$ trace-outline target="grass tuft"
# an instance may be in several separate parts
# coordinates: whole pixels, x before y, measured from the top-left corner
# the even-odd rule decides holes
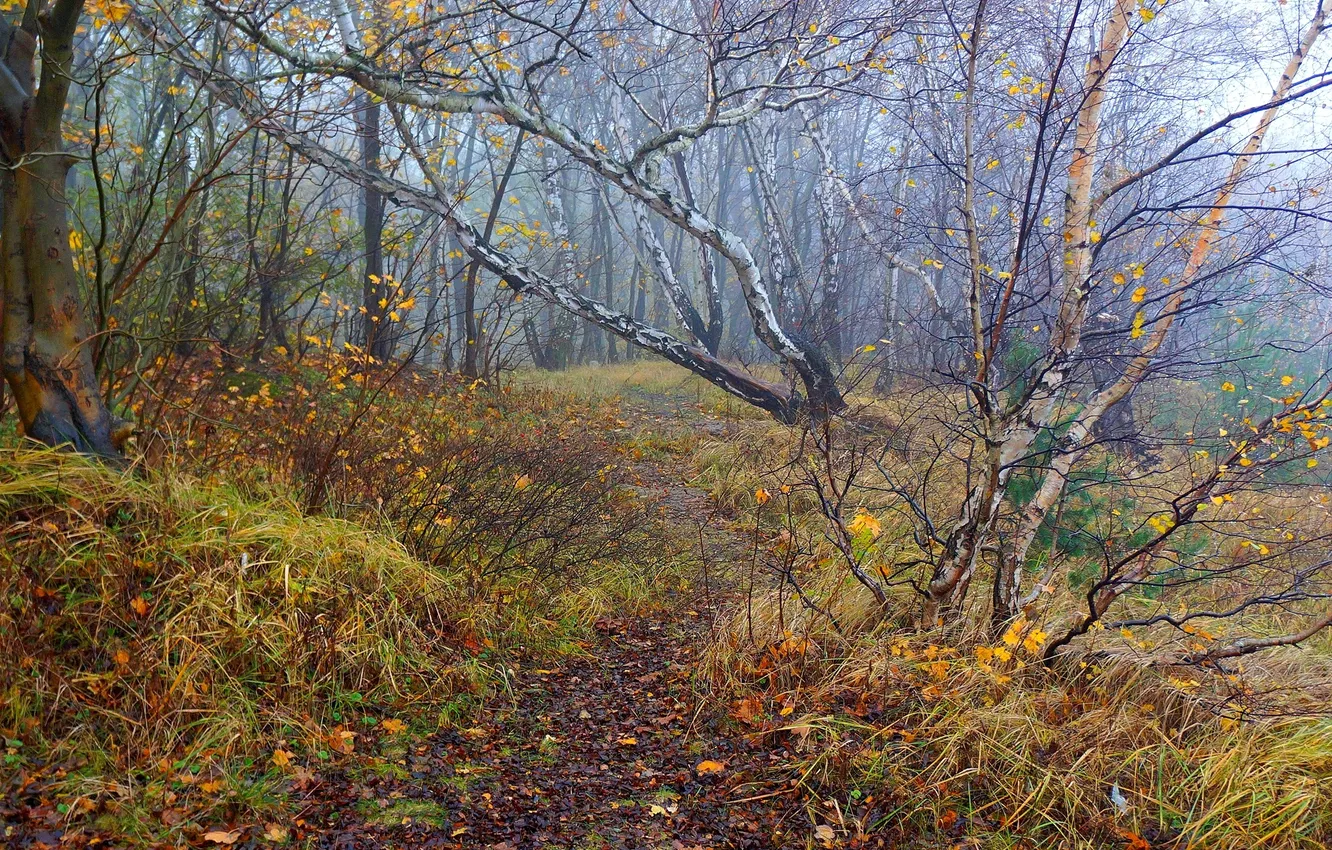
[[[294,503],[278,496],[263,499],[168,473],[148,480],[108,469],[65,452],[19,449],[0,453],[0,595],[0,664],[12,672],[0,693],[0,726],[16,744],[10,766],[67,773],[66,784],[82,795],[132,796],[173,770],[204,779],[238,764],[266,764],[275,747],[327,758],[353,745],[338,733],[354,712],[409,704],[442,706],[475,685],[447,651],[459,595],[456,578],[413,559],[396,540],[344,520],[303,515]]]

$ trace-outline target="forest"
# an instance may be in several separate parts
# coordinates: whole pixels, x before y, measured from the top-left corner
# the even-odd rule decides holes
[[[1332,3],[1316,0],[0,0],[0,844],[20,850],[68,848],[1123,848],[1322,848],[1332,843]]]

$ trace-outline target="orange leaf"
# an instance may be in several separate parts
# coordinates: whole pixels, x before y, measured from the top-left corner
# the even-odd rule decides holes
[[[726,769],[723,763],[713,760],[704,760],[697,765],[696,770],[700,775],[717,774],[721,773]]]
[[[1146,840],[1131,830],[1120,828],[1115,831],[1128,842],[1126,850],[1151,850],[1151,844]]]

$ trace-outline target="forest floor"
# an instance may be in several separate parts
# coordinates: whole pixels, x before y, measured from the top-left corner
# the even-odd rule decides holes
[[[668,385],[608,387],[605,400],[617,410],[634,488],[662,513],[660,550],[640,554],[645,562],[670,562],[652,582],[643,602],[599,618],[570,653],[499,656],[496,695],[461,718],[439,724],[405,706],[388,735],[378,728],[355,735],[355,756],[282,762],[265,817],[187,814],[183,785],[141,814],[152,822],[126,824],[130,811],[96,825],[71,819],[82,810],[53,786],[82,763],[80,759],[17,772],[11,780],[0,778],[0,845],[28,850],[133,846],[375,848],[740,848],[832,846],[833,830],[811,820],[788,736],[745,723],[744,712],[712,692],[699,667],[722,617],[737,604],[736,579],[754,541],[693,480],[693,450],[700,438],[738,438],[735,412],[708,404],[695,388]]]
[[[657,606],[599,622],[583,653],[553,668],[511,669],[512,704],[485,716],[475,728],[441,730],[392,753],[397,763],[385,771],[299,776],[293,797],[301,830],[320,848],[633,848],[746,848],[809,845],[816,836],[799,806],[794,785],[783,779],[784,750],[738,724],[723,705],[700,691],[695,666],[707,644],[708,633],[733,597],[728,567],[744,556],[746,542],[712,506],[706,494],[687,485],[688,472],[668,455],[656,453],[634,465],[640,487],[659,502],[669,528],[699,541],[692,559],[698,570],[687,591],[663,587]],[[717,437],[727,434],[727,424],[684,396],[632,388],[619,408],[632,434],[653,439],[691,429]]]
[[[636,363],[519,378],[509,406],[463,392],[427,424],[415,418],[436,408],[401,399],[368,427],[378,440],[358,462],[370,484],[401,481],[400,454],[383,452],[384,435],[447,424],[444,440],[421,442],[449,486],[462,479],[486,490],[478,515],[540,508],[543,492],[580,496],[557,477],[571,467],[616,498],[586,503],[573,535],[555,538],[576,563],[547,574],[534,568],[480,589],[422,559],[372,515],[328,516],[296,506],[283,479],[239,489],[225,464],[216,476],[122,475],[59,453],[10,450],[0,462],[0,667],[21,672],[0,685],[0,847],[27,850],[66,848],[563,848],[1088,848],[1329,846],[1332,727],[1317,717],[1228,725],[1196,707],[1198,683],[1118,664],[1068,677],[1039,668],[1015,644],[1002,668],[982,663],[980,651],[864,617],[864,598],[842,595],[837,640],[786,617],[761,587],[788,521],[801,533],[797,508],[761,513],[756,488],[780,486],[787,448],[757,414],[667,370]],[[538,487],[527,477],[533,445],[558,457]],[[186,665],[175,650],[180,623],[199,648]],[[206,711],[208,733],[188,738],[179,720]],[[476,451],[520,442],[497,462]],[[616,546],[568,549],[601,533]],[[272,428],[289,427],[289,412],[277,410]],[[1285,670],[1324,670],[1305,658]],[[71,697],[70,682],[98,684]],[[821,593],[846,584],[836,572]]]

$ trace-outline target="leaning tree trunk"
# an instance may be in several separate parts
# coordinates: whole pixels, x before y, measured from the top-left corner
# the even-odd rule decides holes
[[[0,49],[5,73],[0,73],[0,185],[3,194],[2,243],[3,296],[0,300],[0,337],[3,341],[3,374],[14,396],[24,434],[51,445],[69,445],[76,450],[117,458],[129,428],[111,415],[98,386],[74,274],[67,221],[66,177],[75,159],[63,153],[61,122],[71,78],[73,40],[84,0],[59,0],[39,18],[40,0],[30,0],[18,27],[0,18]],[[38,37],[41,41],[41,84],[34,78]]]

